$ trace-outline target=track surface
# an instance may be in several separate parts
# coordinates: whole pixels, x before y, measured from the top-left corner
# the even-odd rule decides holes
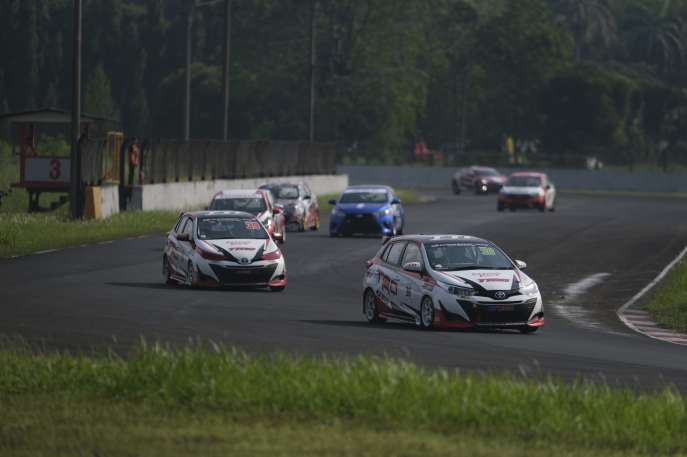
[[[486,372],[508,370],[528,376],[551,374],[569,379],[581,376],[617,384],[652,388],[667,383],[687,392],[687,348],[651,339],[632,332],[619,322],[614,311],[648,283],[687,245],[687,216],[684,199],[674,198],[560,194],[556,214],[527,211],[497,213],[495,197],[433,193],[439,197],[435,202],[406,206],[406,233],[455,233],[479,236],[492,240],[512,257],[528,262],[527,273],[538,282],[546,303],[547,325],[534,334],[524,336],[514,331],[424,331],[404,323],[368,324],[360,310],[361,286],[365,262],[380,248],[379,238],[330,238],[326,230],[329,217],[324,217],[320,232],[290,233],[283,249],[287,264],[288,288],[280,294],[266,291],[189,290],[181,286],[167,286],[162,283],[161,266],[163,235],[0,260],[0,334],[19,334],[33,341],[44,339],[52,346],[66,349],[111,346],[124,352],[143,337],[176,343],[197,337],[243,348],[251,352],[282,350],[311,353],[348,354],[369,353],[408,357],[423,365],[476,370]],[[567,286],[599,273],[607,273],[601,283],[576,296],[565,296]]]

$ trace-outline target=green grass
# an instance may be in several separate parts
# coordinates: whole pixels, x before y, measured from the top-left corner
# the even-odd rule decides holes
[[[675,330],[683,333],[687,333],[687,260],[681,260],[672,271],[661,283],[652,295],[651,300],[641,308],[651,313],[657,323],[662,327]]]
[[[4,455],[207,455],[548,455],[657,455],[678,454],[687,452],[687,401],[668,389],[660,393],[633,392],[579,382],[568,384],[551,380],[540,382],[518,380],[507,375],[484,377],[438,370],[426,370],[404,361],[363,356],[349,359],[315,359],[282,354],[258,357],[216,347],[211,350],[184,348],[173,352],[159,345],[145,345],[124,359],[113,356],[86,357],[44,353],[36,355],[8,348],[0,352],[0,453]]]
[[[411,204],[419,202],[419,196],[416,192],[412,190],[402,189],[394,189],[398,198],[401,199],[403,204]],[[342,193],[337,193],[335,194],[331,194],[319,195],[317,198],[319,207],[321,212],[325,211],[334,207],[327,202],[331,199],[339,200],[338,199]]]

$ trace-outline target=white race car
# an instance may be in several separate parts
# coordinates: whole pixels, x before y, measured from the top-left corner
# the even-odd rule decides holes
[[[280,243],[283,244],[286,240],[286,236],[285,219],[283,213],[283,206],[275,202],[273,194],[267,190],[261,189],[242,189],[238,190],[224,190],[217,193],[213,198],[210,204],[206,209],[218,211],[240,211],[252,214],[261,222],[271,235],[274,233],[281,233]]]
[[[254,215],[245,212],[229,211],[199,211],[182,214],[173,229],[168,232],[163,257],[163,274],[166,284],[186,283],[189,287],[198,286],[208,286],[213,287],[232,286],[268,287],[273,291],[283,291],[286,285],[286,275],[285,262],[281,252],[276,243],[282,236],[278,233],[269,235],[266,229]]]
[[[437,327],[458,328],[482,327],[516,329],[524,333],[534,332],[545,323],[543,302],[536,283],[521,271],[527,264],[518,260],[513,262],[493,243],[476,237],[456,235],[411,235],[393,238],[382,237],[383,246],[374,258],[367,262],[367,269],[363,282],[363,298],[362,311],[370,322],[377,323],[392,319],[413,323],[425,328]]]

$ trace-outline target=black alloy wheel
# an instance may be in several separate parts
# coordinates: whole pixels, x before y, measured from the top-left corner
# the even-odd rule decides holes
[[[194,287],[193,283],[194,277],[194,268],[193,263],[189,261],[187,269],[186,280],[186,285],[190,288]]]
[[[384,323],[387,319],[380,317],[375,297],[373,291],[368,289],[364,295],[364,301],[365,313],[367,320],[371,323]]]
[[[165,283],[169,285],[173,285],[178,283],[178,281],[174,279],[172,279],[171,274],[171,270],[169,264],[169,260],[167,256],[165,256],[167,255],[163,256],[163,275]]]

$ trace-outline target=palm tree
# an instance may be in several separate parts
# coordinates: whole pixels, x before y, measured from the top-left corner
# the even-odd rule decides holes
[[[630,35],[631,50],[635,59],[648,62],[656,65],[660,74],[664,75],[669,67],[674,63],[683,59],[685,52],[685,22],[679,14],[672,14],[670,10],[670,0],[664,0],[662,4],[657,2],[652,4],[653,8],[649,8],[645,5],[633,4],[628,7],[628,19],[623,23],[621,28]]]
[[[601,42],[604,47],[608,47],[615,29],[615,23],[614,16],[604,2],[595,0],[549,0],[550,8],[555,12],[564,16],[572,31],[575,44],[575,61],[581,61],[581,51],[583,42],[589,44],[595,41]]]

